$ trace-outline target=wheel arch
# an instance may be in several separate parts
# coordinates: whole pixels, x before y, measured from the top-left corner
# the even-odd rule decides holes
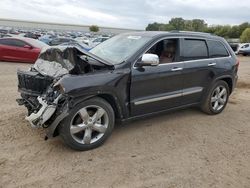
[[[228,85],[230,91],[230,95],[232,93],[233,85],[233,83],[232,78],[227,77],[222,79],[221,80],[225,81]]]
[[[226,82],[228,85],[230,92],[231,95],[233,88],[233,80],[231,76],[222,76],[224,77],[219,77],[215,80],[217,81],[221,80]]]
[[[102,94],[99,94],[94,97],[99,97],[105,100],[111,105],[113,109],[115,114],[115,118],[118,119],[122,119],[123,116],[120,104],[119,105],[118,99],[114,96],[110,94],[105,94],[106,93]]]
[[[92,98],[97,97],[101,98],[109,103],[113,109],[115,114],[115,118],[118,119],[122,119],[124,116],[122,112],[121,107],[119,103],[117,98],[111,94],[107,93],[104,93],[100,94],[92,95],[81,97],[79,97],[75,99],[72,100],[75,102],[71,102],[71,108],[76,105],[84,101],[88,100]],[[50,130],[52,130],[51,135],[52,133],[53,137],[58,136],[60,131],[60,124],[62,120],[56,125],[57,126],[53,129]]]
[[[115,113],[115,118],[120,119],[122,119],[124,117],[124,113],[125,113],[123,109],[122,110],[122,106],[119,101],[118,97],[114,94],[107,92],[103,92],[105,93],[98,93],[85,96],[81,97],[73,98],[71,103],[71,107],[72,107],[82,102],[94,97],[98,97],[103,99],[109,103],[112,107]]]
[[[73,108],[76,105],[82,102],[95,97],[98,97],[103,99],[109,103],[113,109],[115,114],[115,119],[119,120],[124,118],[125,114],[126,115],[117,97],[113,95],[110,93],[98,93],[94,94],[77,97],[78,98],[72,98],[69,103],[69,108]],[[61,122],[59,122],[51,127],[51,126],[49,127],[50,131],[49,129],[50,134],[49,135],[53,135],[52,137],[58,136],[58,135],[60,131],[60,125],[62,120],[59,121]],[[48,136],[50,137],[52,136]]]

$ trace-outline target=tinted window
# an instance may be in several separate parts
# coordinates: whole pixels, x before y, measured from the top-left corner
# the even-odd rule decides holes
[[[5,45],[10,45],[9,40],[7,39],[0,39],[0,44]]]
[[[2,39],[1,41],[0,39],[0,44],[11,46],[20,47],[22,47],[26,45],[26,43],[20,40],[12,39]]]
[[[218,41],[207,41],[209,52],[209,56],[213,58],[214,57],[225,57],[229,56],[229,55],[226,49],[222,43]]]
[[[178,56],[177,52],[178,44],[178,39],[165,39],[158,42],[149,49],[146,53],[149,53],[158,55],[160,63],[160,64],[167,63],[175,62],[177,60]]]
[[[204,40],[188,39],[184,39],[182,46],[182,59],[186,60],[190,60],[199,59],[208,58],[208,52],[206,42]]]

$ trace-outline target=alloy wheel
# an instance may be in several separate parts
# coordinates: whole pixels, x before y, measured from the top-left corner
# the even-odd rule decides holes
[[[80,109],[71,120],[70,129],[70,133],[73,139],[79,143],[82,144],[91,144],[97,141],[102,138],[106,131],[108,127],[109,121],[108,115],[107,113],[102,107],[94,105],[90,105]]]
[[[224,86],[220,85],[216,87],[213,92],[211,98],[211,105],[213,110],[216,111],[220,111],[225,105],[227,101],[227,94],[228,96],[227,90]]]

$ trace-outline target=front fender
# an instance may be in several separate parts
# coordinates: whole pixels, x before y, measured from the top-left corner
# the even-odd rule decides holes
[[[95,96],[99,96],[101,97],[106,96],[110,96],[114,101],[116,106],[119,111],[121,117],[128,117],[129,113],[129,104],[130,82],[130,69],[123,69],[118,71],[117,70],[113,71],[103,71],[98,73],[94,73],[82,75],[68,75],[62,78],[59,82],[63,89],[65,94],[70,98],[69,108],[73,107],[80,102],[88,99]]]

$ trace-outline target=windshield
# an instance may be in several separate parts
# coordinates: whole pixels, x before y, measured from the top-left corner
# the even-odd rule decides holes
[[[122,34],[114,37],[100,44],[91,50],[89,51],[93,54],[113,64],[117,64],[121,63],[131,56],[144,45],[151,39],[150,37],[135,35]]]
[[[31,39],[29,38],[25,38],[25,42],[26,41],[32,45],[32,46],[40,48],[47,47],[48,47],[48,45],[38,40]]]

